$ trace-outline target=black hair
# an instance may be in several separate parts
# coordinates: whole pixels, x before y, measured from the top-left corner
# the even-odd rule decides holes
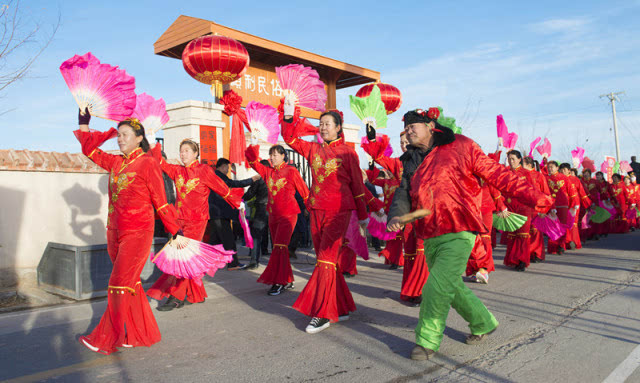
[[[555,161],[550,161],[546,164],[549,165],[551,165],[552,164],[556,166],[557,167],[559,166],[557,162],[558,161],[553,160]]]
[[[616,178],[619,180],[621,180],[622,179],[620,175],[616,173],[615,172],[612,176],[612,180]]]
[[[509,150],[511,151],[507,152],[507,156],[512,155],[516,156],[518,159],[522,160],[522,156],[520,152],[521,151],[515,150]]]
[[[576,176],[578,175],[578,170],[576,168],[572,168],[570,169],[573,175]]]
[[[531,168],[535,168],[535,166],[534,159],[532,157],[528,156],[527,156],[523,158],[523,163],[528,164],[526,165],[533,167]]]
[[[565,169],[569,170],[571,169],[571,165],[568,163],[562,163],[561,165],[560,163],[559,170],[561,170]]]
[[[180,148],[184,145],[188,145],[196,154],[196,158],[199,158],[200,153],[199,144],[196,142],[190,139],[185,139],[181,141],[179,148]]]
[[[225,165],[230,164],[230,161],[228,159],[224,158],[219,158],[216,163],[216,168],[218,168]]]
[[[284,156],[284,162],[287,163],[288,163],[288,155],[285,149],[282,145],[273,145],[269,150],[269,155],[270,155],[274,152],[285,155]]]
[[[583,174],[587,172],[590,174],[592,174],[592,171],[590,169],[584,168],[582,172]]]
[[[126,119],[118,123],[117,128],[119,128],[124,125],[131,127],[136,137],[143,136],[142,140],[139,144],[139,146],[144,152],[148,152],[150,149],[150,145],[147,139],[145,134],[145,130],[143,126],[140,122],[129,119]]]
[[[540,166],[539,161],[535,160],[533,160],[535,167],[536,171],[540,171]]]
[[[332,111],[327,111],[321,114],[319,118],[320,121],[324,116],[331,116],[337,126],[340,126],[340,130],[338,132],[338,138],[340,138],[343,134],[342,124],[343,124],[342,118],[340,114],[338,112],[331,110]]]
[[[596,173],[596,177],[599,175],[603,177],[604,179],[604,173],[601,171],[597,171]]]

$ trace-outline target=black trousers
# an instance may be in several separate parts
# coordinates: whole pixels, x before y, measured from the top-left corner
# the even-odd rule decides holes
[[[211,218],[211,224],[212,222],[209,242],[213,245],[222,244],[225,250],[232,250],[237,252],[235,237],[232,228],[230,219],[220,218]],[[239,263],[237,253],[234,253],[232,262],[227,265],[230,267],[236,267]]]

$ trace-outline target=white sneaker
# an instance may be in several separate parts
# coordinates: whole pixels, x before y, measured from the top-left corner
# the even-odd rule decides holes
[[[324,318],[314,317],[306,328],[305,331],[310,334],[314,334],[319,332],[329,327],[330,326],[330,322],[328,319]]]
[[[126,344],[122,344],[122,347],[129,348],[133,348],[133,346],[131,345]]]
[[[489,278],[489,274],[487,273],[483,273],[479,271],[479,272],[476,273],[475,278],[476,276],[476,281],[477,283],[488,284]]]
[[[101,351],[100,350],[99,348],[95,347],[88,342],[84,337],[81,337],[80,340],[84,346],[85,346],[92,351],[97,352]]]

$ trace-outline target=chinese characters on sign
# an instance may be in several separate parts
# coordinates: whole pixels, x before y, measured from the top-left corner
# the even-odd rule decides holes
[[[215,165],[218,157],[217,154],[217,142],[216,127],[210,126],[200,125],[200,155],[201,163],[211,165]]]

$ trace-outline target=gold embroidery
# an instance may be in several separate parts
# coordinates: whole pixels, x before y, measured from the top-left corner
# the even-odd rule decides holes
[[[320,191],[320,187],[318,185],[314,185],[314,191],[317,195]]]
[[[119,198],[119,194],[124,190],[134,181],[136,174],[134,171],[129,173],[117,174],[117,175],[112,173],[110,179],[110,187],[112,190],[112,194],[111,198],[112,202],[116,202]]]
[[[277,195],[278,192],[287,184],[287,180],[285,178],[281,178],[274,182],[273,178],[269,178],[267,185],[268,189],[273,196]]]
[[[317,153],[311,163],[311,166],[317,179],[318,183],[323,183],[332,173],[336,172],[339,167],[342,160],[337,158],[333,158],[329,160],[323,164],[321,157]],[[320,169],[324,168],[324,174],[319,174]]]
[[[183,176],[179,175],[177,180],[176,181],[176,188],[177,190],[180,194],[181,199],[184,199],[192,190],[196,188],[199,182],[199,178],[195,178],[187,180],[187,182],[185,182]]]

